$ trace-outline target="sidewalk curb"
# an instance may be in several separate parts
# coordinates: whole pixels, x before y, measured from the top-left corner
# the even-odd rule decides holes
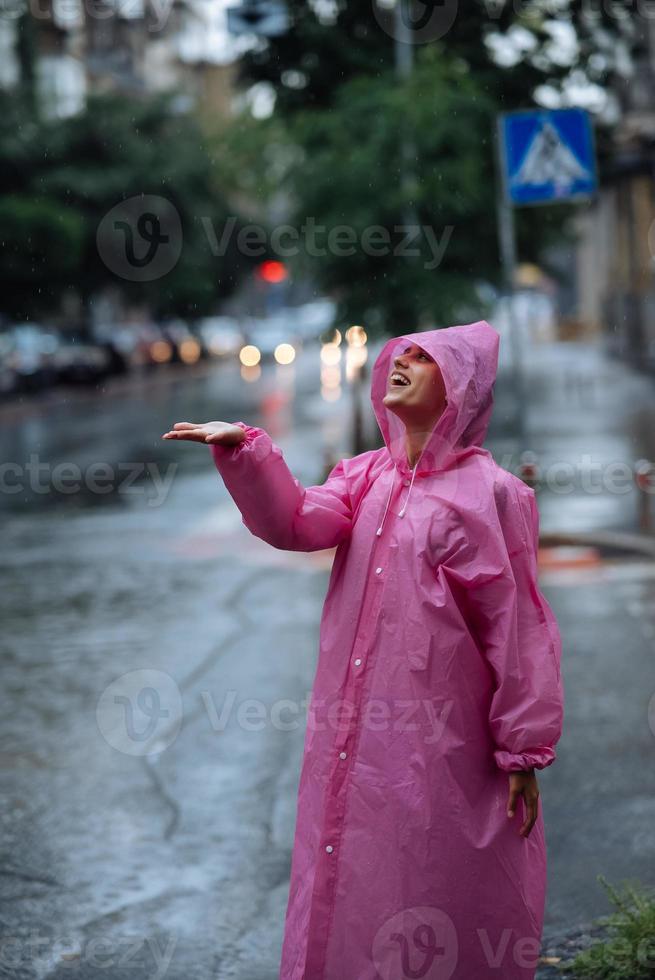
[[[644,559],[655,559],[655,535],[640,534],[634,533],[596,530],[588,532],[561,532],[549,531],[541,534],[539,540],[540,547],[548,548],[578,546],[596,547],[605,557],[624,555],[638,556]]]
[[[582,923],[564,932],[559,932],[548,935],[543,934],[540,955],[542,959],[546,957],[559,958],[560,962],[551,964],[540,962],[536,972],[536,980],[555,980],[569,980],[572,976],[568,968],[578,954],[595,944],[609,939],[609,916],[601,916],[594,920]]]

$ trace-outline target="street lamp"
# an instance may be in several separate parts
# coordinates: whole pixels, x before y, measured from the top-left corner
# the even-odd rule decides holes
[[[348,328],[345,335],[347,344],[346,359],[346,376],[351,385],[353,417],[352,428],[352,447],[353,455],[358,455],[366,450],[362,405],[362,382],[365,375],[365,367],[368,355],[366,330],[358,324]]]

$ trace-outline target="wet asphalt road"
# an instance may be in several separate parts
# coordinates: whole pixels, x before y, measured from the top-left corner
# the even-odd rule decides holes
[[[203,446],[161,443],[159,434],[176,419],[239,418],[267,427],[302,482],[318,481],[325,440],[340,454],[348,453],[348,405],[319,397],[317,354],[310,352],[291,370],[267,367],[261,381],[246,386],[232,366],[119,386],[104,398],[76,396],[44,406],[32,402],[0,414],[2,459],[18,464],[9,481],[24,484],[19,493],[0,494],[4,558],[0,570],[2,739],[0,975],[18,979],[69,977],[274,980],[279,962],[306,705],[315,667],[318,622],[332,555],[280,553],[248,535]],[[567,722],[556,765],[540,775],[550,863],[546,940],[610,908],[594,877],[655,879],[655,780],[652,694],[655,690],[653,568],[630,563],[545,576],[543,585],[564,633]],[[654,383],[603,361],[595,351],[556,349],[533,366],[533,442],[543,461],[578,459],[589,448],[606,461],[648,453]],[[578,486],[566,495],[545,491],[540,498],[543,527],[632,527],[634,502],[629,494],[591,493]],[[512,450],[509,390],[502,383],[490,445],[499,461]],[[66,474],[54,469],[65,461],[79,468]],[[583,375],[579,393],[569,379]]]
[[[4,560],[0,574],[3,682],[2,916],[4,937],[0,975],[15,977],[68,977],[77,958],[76,977],[233,977],[248,958],[247,977],[255,980],[253,959],[261,958],[261,976],[269,976],[281,938],[302,740],[303,701],[311,687],[317,620],[327,572],[326,559],[301,568],[288,556],[253,547],[204,447],[160,442],[160,434],[177,419],[243,418],[264,423],[282,444],[290,427],[330,433],[321,402],[303,397],[306,386],[316,389],[316,354],[296,371],[267,367],[260,382],[244,386],[235,368],[222,366],[192,378],[124,386],[107,401],[78,397],[51,406],[47,414],[30,404],[3,428],[3,459],[17,461],[24,471],[6,476],[12,487],[22,479],[24,492],[4,495]],[[146,476],[125,487],[126,465],[143,460],[163,475],[159,486]],[[318,442],[314,453],[304,448],[295,470],[316,482],[321,462]],[[127,699],[142,687],[156,693],[156,703],[143,703],[130,720]],[[101,461],[110,465],[109,493],[88,489]],[[282,699],[291,699],[297,717],[271,724]],[[41,492],[46,485],[71,486],[77,476],[80,492]],[[80,472],[55,475],[55,467],[74,460]],[[152,721],[161,746],[142,741]],[[46,469],[24,473],[34,454]]]

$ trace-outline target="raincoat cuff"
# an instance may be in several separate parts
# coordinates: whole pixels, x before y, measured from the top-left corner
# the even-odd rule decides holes
[[[229,424],[240,426],[245,431],[246,436],[240,443],[233,445],[210,444],[210,447],[215,463],[235,459],[241,456],[250,454],[253,450],[264,446],[268,441],[266,432],[262,428],[250,425],[242,421],[236,421]],[[270,447],[266,445],[264,456]]]
[[[548,747],[527,751],[523,753],[512,753],[502,750],[495,750],[494,757],[497,765],[502,771],[509,772],[519,770],[527,770],[532,768],[539,769],[543,769],[550,765],[555,761],[556,756],[555,749]]]

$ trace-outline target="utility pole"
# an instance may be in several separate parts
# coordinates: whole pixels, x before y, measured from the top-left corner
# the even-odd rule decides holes
[[[394,50],[396,75],[401,85],[409,80],[412,74],[414,58],[412,20],[411,16],[413,0],[395,0],[394,11]],[[416,176],[415,172],[416,152],[412,134],[407,131],[407,127],[403,126],[400,138],[400,181],[406,203],[403,219],[407,226],[418,227],[418,220],[413,196],[416,186]]]
[[[394,42],[396,71],[401,80],[407,79],[411,74],[413,66],[413,55],[412,32],[410,15],[412,0],[396,0],[394,11],[395,15],[394,26]],[[403,16],[405,7],[407,16]]]
[[[503,274],[508,304],[508,316],[512,354],[517,434],[520,450],[524,451],[527,426],[523,346],[529,324],[518,324],[514,292],[516,276],[517,254],[514,207],[591,199],[596,194],[598,184],[592,123],[588,112],[579,108],[553,109],[530,109],[500,113],[497,118],[496,142],[498,231]]]
[[[516,312],[515,296],[514,292],[517,266],[517,254],[514,207],[507,201],[503,188],[502,176],[504,165],[501,127],[502,123],[499,118],[498,123],[496,147],[497,153],[497,177],[496,182],[498,234],[503,276],[504,291],[506,295],[507,311],[511,352],[512,374],[515,402],[515,423],[519,452],[524,451],[527,427],[526,417],[527,407],[525,391],[521,331]]]

